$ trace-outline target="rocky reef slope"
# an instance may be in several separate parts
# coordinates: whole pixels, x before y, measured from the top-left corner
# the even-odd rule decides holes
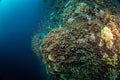
[[[49,77],[49,80],[117,80],[120,72],[120,16],[120,12],[118,6],[111,0],[70,0],[62,1],[64,0],[59,0],[54,6],[54,10],[49,16],[49,24],[52,29],[44,38],[40,38],[40,34],[39,33],[34,36],[32,41],[34,50],[42,59],[47,69]]]

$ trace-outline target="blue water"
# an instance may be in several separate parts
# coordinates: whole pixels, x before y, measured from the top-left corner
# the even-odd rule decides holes
[[[33,33],[37,27],[39,22],[43,19],[43,17],[45,14],[45,6],[42,2],[42,0],[2,0],[0,3],[0,80],[45,80],[45,68],[42,64],[41,61],[35,54],[32,50],[31,47],[31,38],[33,34]]]

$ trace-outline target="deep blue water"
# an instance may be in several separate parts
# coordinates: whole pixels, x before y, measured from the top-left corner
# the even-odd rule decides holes
[[[45,80],[46,76],[45,72],[45,68],[38,56],[32,51],[31,44],[31,39],[34,32],[38,30],[38,25],[41,25],[40,29],[43,30],[45,26],[43,26],[43,28],[41,23],[45,21],[42,20],[45,18],[46,14],[46,5],[41,1],[43,0],[2,0],[0,3],[0,80]],[[119,5],[118,0],[112,0],[118,5]],[[44,30],[43,32],[45,32]]]
[[[32,50],[31,47],[31,38],[38,25],[38,23],[42,20],[44,15],[45,15],[45,11],[44,6],[45,6],[42,2],[42,0],[2,0],[0,3],[0,80],[45,80],[45,67],[42,65],[41,61],[35,54]]]

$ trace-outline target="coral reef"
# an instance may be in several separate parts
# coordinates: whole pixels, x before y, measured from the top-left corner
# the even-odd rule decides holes
[[[59,7],[59,9],[53,12],[49,15],[50,19],[50,26],[53,26],[54,30],[53,28],[40,42],[41,38],[36,37],[38,36],[33,37],[33,47],[38,54],[41,54],[42,58],[43,61],[46,66],[49,77],[49,80],[117,80],[120,72],[120,16],[119,14],[120,12],[116,5],[111,1],[113,0],[68,0],[62,4],[62,7]]]

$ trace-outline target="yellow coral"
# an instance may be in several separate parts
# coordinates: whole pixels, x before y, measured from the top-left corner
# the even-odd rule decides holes
[[[112,32],[108,27],[104,27],[101,31],[101,36],[100,34],[101,39],[105,41],[106,43],[107,48],[110,49],[112,48],[113,44],[113,36]]]
[[[113,35],[111,31],[108,27],[104,27],[101,31],[101,38],[105,40],[105,42],[107,42],[111,40],[113,40]]]
[[[111,57],[106,53],[105,52],[102,58],[102,60],[106,62],[106,64],[110,65],[114,67],[118,64],[118,56],[119,55],[115,54]]]

